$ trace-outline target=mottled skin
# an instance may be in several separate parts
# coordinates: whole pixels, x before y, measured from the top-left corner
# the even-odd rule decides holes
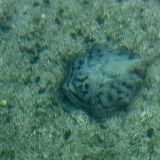
[[[67,79],[63,86],[65,94],[68,98],[74,105],[79,107],[86,111],[93,117],[97,119],[103,119],[111,115],[120,110],[125,110],[130,104],[139,91],[142,85],[146,75],[147,71],[147,67],[152,64],[154,59],[159,58],[159,55],[150,57],[143,59],[138,56],[130,54],[127,50],[117,49],[109,49],[103,45],[95,44],[93,47],[85,52],[84,56],[79,57],[70,64],[70,68]]]

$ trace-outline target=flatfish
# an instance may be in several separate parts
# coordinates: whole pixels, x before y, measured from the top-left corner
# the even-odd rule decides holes
[[[94,118],[99,119],[103,119],[121,110],[126,110],[140,90],[146,76],[147,68],[159,55],[146,58],[143,58],[137,55],[131,53],[126,49],[112,49],[100,44],[94,44],[93,47],[85,51],[85,53],[81,56],[79,56],[70,63],[69,71],[67,72],[67,76],[63,86],[64,92],[68,99],[73,103],[75,107],[81,108]]]

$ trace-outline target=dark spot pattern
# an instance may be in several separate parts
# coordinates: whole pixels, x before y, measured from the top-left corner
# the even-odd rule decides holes
[[[134,54],[133,55],[127,50],[117,49],[113,49],[109,48],[104,45],[94,44],[92,48],[87,50],[83,55],[78,57],[71,63],[70,68],[67,79],[64,83],[63,89],[66,96],[75,106],[79,106],[94,118],[99,119],[103,119],[111,115],[116,113],[120,110],[126,110],[135,97],[138,93],[143,83],[142,83],[145,77],[146,73],[146,66],[147,62],[143,61],[143,59],[138,56]]]

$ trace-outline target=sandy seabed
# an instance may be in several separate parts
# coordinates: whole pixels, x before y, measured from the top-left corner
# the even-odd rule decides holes
[[[160,65],[159,60],[155,60],[152,65],[148,68],[147,75],[142,88],[127,112],[121,112],[117,115],[108,118],[102,122],[97,122],[81,110],[77,109],[65,99],[61,87],[63,83],[70,59],[84,53],[84,51],[95,43],[105,44],[113,48],[124,47],[130,51],[144,57],[160,53],[160,13],[159,9],[160,5],[158,0],[129,0],[66,0],[68,1],[60,0],[0,0],[0,89],[0,159],[3,160],[96,160],[158,160],[160,156],[160,86]]]

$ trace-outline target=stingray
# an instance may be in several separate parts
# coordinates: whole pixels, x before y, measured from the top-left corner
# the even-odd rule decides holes
[[[73,103],[75,107],[80,108],[85,111],[94,118],[99,119],[103,119],[121,110],[126,110],[131,103],[139,92],[144,82],[147,72],[147,68],[152,64],[154,60],[160,57],[159,55],[143,58],[135,54],[130,53],[127,49],[112,49],[100,44],[94,44],[93,47],[85,51],[83,55],[79,56],[70,62],[70,66],[63,87],[64,92],[68,99]]]

